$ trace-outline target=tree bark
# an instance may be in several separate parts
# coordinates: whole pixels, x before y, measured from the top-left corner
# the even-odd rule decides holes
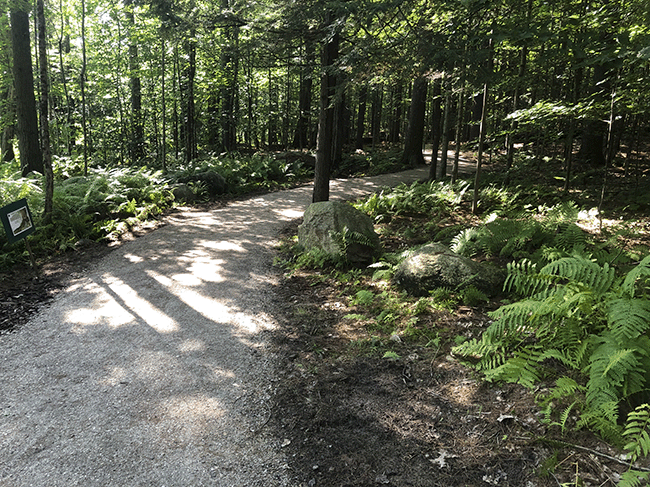
[[[440,77],[434,81],[433,88],[433,96],[431,120],[432,146],[431,162],[430,166],[429,175],[429,180],[435,180],[438,161],[438,154],[441,138],[441,123],[442,119],[441,100],[441,87],[442,83]]]
[[[335,33],[329,41],[322,47],[322,68],[320,94],[319,119],[317,142],[314,187],[312,202],[329,201],[329,181],[332,159],[332,147],[334,139],[334,125],[335,115],[334,98],[336,94],[336,76],[333,71],[339,51],[339,34]]]
[[[11,11],[10,15],[13,52],[13,66],[16,100],[17,125],[22,173],[24,176],[33,171],[42,173],[44,168],[41,149],[39,145],[38,126],[34,88],[34,82],[31,59],[28,11]]]
[[[124,0],[124,5],[126,7],[126,17],[130,33],[130,37],[128,50],[129,54],[129,70],[131,94],[131,115],[130,154],[132,163],[141,160],[144,156],[144,119],[142,109],[142,96],[141,79],[139,75],[139,63],[138,46],[134,38],[134,34],[136,29],[135,22],[135,16],[132,9],[134,4],[133,0]]]
[[[50,92],[48,73],[48,64],[46,34],[46,26],[44,8],[44,0],[37,0],[37,14],[38,36],[40,76],[41,97],[40,102],[41,143],[45,181],[44,218],[45,223],[51,223],[52,219],[53,201],[54,185],[51,148],[50,143],[49,116],[49,106],[48,104]]]
[[[302,149],[310,147],[311,103],[313,85],[312,76],[314,56],[313,47],[310,40],[305,40],[305,61],[300,73],[299,102],[298,108],[299,112],[294,135],[293,146],[295,148]]]
[[[365,116],[367,105],[368,89],[365,83],[360,89],[359,94],[359,98],[357,118],[356,133],[356,138],[355,145],[356,149],[363,149],[363,138],[365,131]]]
[[[426,107],[426,100],[428,85],[428,81],[424,76],[420,76],[413,81],[411,102],[408,121],[408,127],[405,139],[405,145],[402,157],[402,162],[413,167],[426,164],[422,150],[424,136],[424,126]]]
[[[448,155],[450,125],[451,121],[452,97],[452,90],[450,81],[447,74],[446,77],[445,86],[446,90],[442,130],[441,155],[440,163],[437,168],[436,179],[442,181],[446,175]]]

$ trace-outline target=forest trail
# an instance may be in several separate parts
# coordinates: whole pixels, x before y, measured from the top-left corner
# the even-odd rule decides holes
[[[47,307],[16,332],[0,336],[0,486],[11,487],[34,485],[61,486],[227,486],[288,485],[289,474],[280,439],[266,431],[274,380],[274,357],[268,349],[269,333],[276,326],[271,300],[278,273],[272,269],[273,245],[283,224],[302,215],[311,200],[311,185],[238,201],[211,210],[185,209],[168,216],[164,226],[117,249],[76,280]],[[427,178],[428,166],[409,171],[368,178],[331,181],[331,199],[357,198],[386,186]]]

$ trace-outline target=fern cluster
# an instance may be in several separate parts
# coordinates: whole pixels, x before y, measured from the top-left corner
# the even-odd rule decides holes
[[[453,238],[451,248],[454,252],[469,257],[479,254],[490,256],[513,257],[531,256],[538,261],[542,259],[545,249],[554,249],[567,252],[586,243],[586,235],[576,224],[579,209],[573,202],[569,202],[551,207],[541,219],[535,219],[528,214],[521,218],[507,219],[495,218],[481,226],[463,230]]]
[[[650,256],[646,258],[623,277],[617,277],[614,269],[606,263],[599,264],[579,254],[555,260],[541,267],[529,261],[510,265],[505,289],[525,297],[522,301],[503,306],[491,314],[495,320],[479,339],[469,341],[455,348],[454,353],[465,358],[485,374],[486,380],[515,382],[531,387],[543,380],[555,379],[555,386],[545,400],[548,406],[554,398],[572,403],[558,422],[564,429],[569,410],[575,410],[579,417],[576,427],[588,427],[607,439],[620,443],[622,430],[619,424],[620,408],[632,409],[650,386],[650,302],[646,295],[646,282],[650,274]],[[565,371],[565,375],[557,378],[557,370]]]

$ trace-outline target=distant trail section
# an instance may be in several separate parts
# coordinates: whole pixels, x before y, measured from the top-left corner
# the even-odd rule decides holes
[[[270,301],[278,278],[271,265],[278,232],[286,222],[302,216],[311,199],[311,185],[239,201],[211,210],[185,209],[168,216],[164,227],[124,245],[97,263],[84,277],[76,280],[49,305],[18,331],[0,336],[0,485],[8,487],[38,486],[59,487],[84,486],[289,486],[290,471],[282,450],[282,438],[275,437],[265,428],[270,412],[276,359],[268,349],[269,335],[276,326]],[[409,171],[368,178],[331,181],[331,199],[357,198],[382,188],[427,178],[428,166]]]

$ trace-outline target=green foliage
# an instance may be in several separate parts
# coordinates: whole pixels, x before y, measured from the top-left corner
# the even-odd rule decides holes
[[[575,427],[589,427],[611,441],[620,442],[619,409],[621,405],[631,405],[639,393],[650,388],[650,308],[650,302],[639,284],[647,279],[650,256],[621,278],[617,278],[613,268],[576,255],[555,260],[539,269],[528,261],[511,265],[505,288],[527,298],[521,301],[503,306],[490,314],[495,320],[479,339],[474,339],[454,348],[454,353],[465,358],[485,374],[486,380],[516,382],[532,388],[542,380],[554,374],[551,364],[555,362],[580,377],[584,386],[569,378],[559,378],[548,397],[568,399],[584,392],[584,397],[570,407],[580,404],[580,419]],[[564,429],[566,418],[559,423]]]
[[[453,238],[450,248],[456,253],[469,257],[481,254],[488,256],[517,257],[527,256],[539,260],[543,260],[546,249],[553,249],[566,252],[570,252],[577,247],[584,246],[587,240],[586,233],[575,224],[578,214],[578,208],[571,202],[554,206],[538,219],[534,215],[526,214],[518,218],[500,218],[493,214],[486,223],[478,227],[464,229]]]
[[[356,208],[366,213],[373,218],[378,220],[386,216],[428,214],[439,212],[449,213],[456,209],[461,203],[464,195],[469,187],[469,183],[460,183],[453,185],[449,183],[435,181],[427,183],[414,183],[410,185],[403,184],[391,189],[385,189],[372,195],[361,202],[355,203]]]

